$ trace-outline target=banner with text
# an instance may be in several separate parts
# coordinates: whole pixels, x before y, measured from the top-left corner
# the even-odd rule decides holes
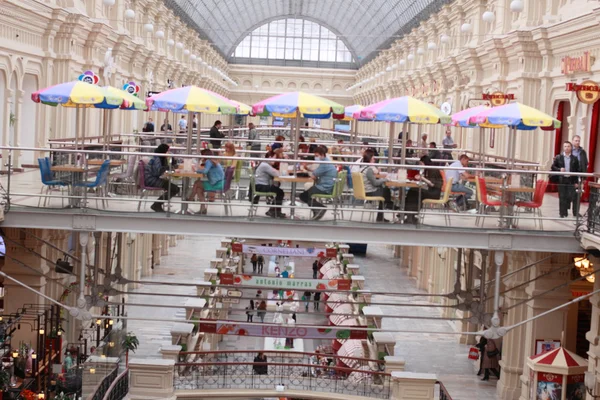
[[[299,327],[282,325],[257,325],[242,323],[230,323],[223,321],[217,321],[217,324],[199,322],[199,332],[226,335],[253,336],[260,337],[289,338],[316,339],[357,339],[361,340],[367,338],[367,330],[362,330],[345,329],[337,330],[326,328]],[[366,327],[356,327],[358,328],[367,328]]]
[[[253,245],[243,245],[243,253],[253,253],[260,254],[268,256],[283,256],[306,257],[324,257],[327,249],[321,248],[306,248],[284,247],[257,246]]]
[[[268,277],[220,273],[220,285],[241,285],[255,287],[278,289],[311,290],[351,290],[351,280],[345,279],[334,279],[330,280],[318,279],[274,278]]]

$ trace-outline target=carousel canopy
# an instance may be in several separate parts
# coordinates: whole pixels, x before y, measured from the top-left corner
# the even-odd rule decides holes
[[[559,348],[530,357],[528,364],[536,371],[550,372],[570,375],[583,373],[587,370],[588,364],[587,360],[561,347]]]

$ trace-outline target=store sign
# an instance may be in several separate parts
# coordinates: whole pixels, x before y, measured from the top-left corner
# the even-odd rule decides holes
[[[243,244],[238,242],[234,242],[236,243],[232,243],[232,251],[238,253],[244,252],[243,251]]]
[[[510,100],[515,100],[515,98],[514,94],[505,94],[502,92],[495,92],[490,94],[485,92],[482,96],[482,100],[486,100],[490,102],[492,106],[500,106],[504,105]]]
[[[337,257],[337,249],[335,248],[327,248],[325,254],[327,258],[333,258]]]
[[[307,257],[319,257],[321,253],[325,255],[325,249],[309,248],[278,247],[261,246],[247,245],[243,245],[243,253],[253,253],[260,254],[268,256],[284,256]]]
[[[567,75],[579,72],[591,72],[591,66],[594,62],[594,58],[590,56],[590,52],[584,52],[583,56],[576,57],[572,57],[568,56],[561,58],[561,74]]]
[[[269,325],[238,323],[229,323],[225,321],[216,321],[216,323],[203,323],[202,320],[199,324],[199,332],[226,335],[232,335],[262,337],[308,339],[356,339],[360,340],[367,339],[367,330],[338,329],[304,327],[300,327],[285,325]]]
[[[220,285],[241,285],[251,287],[256,287],[278,289],[314,290],[351,290],[351,280],[341,279],[326,280],[322,279],[299,279],[281,278],[233,274],[222,273],[220,276]]]
[[[582,103],[587,104],[592,104],[596,102],[600,97],[600,87],[596,82],[588,80],[581,83],[582,84],[568,83],[566,85],[566,91],[572,92],[576,92],[578,98]]]

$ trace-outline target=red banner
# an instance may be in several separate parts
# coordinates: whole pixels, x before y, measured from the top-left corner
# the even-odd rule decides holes
[[[225,285],[233,285],[234,283],[234,276],[233,274],[225,273],[221,273],[220,276],[220,284]]]
[[[234,242],[236,243],[232,243],[232,251],[238,253],[242,253],[243,251],[243,244],[238,242]]]
[[[345,280],[339,279],[341,280],[337,280],[337,290],[351,290],[351,280]]]
[[[337,249],[335,248],[327,248],[326,251],[326,257],[330,258],[334,258],[337,257]]]

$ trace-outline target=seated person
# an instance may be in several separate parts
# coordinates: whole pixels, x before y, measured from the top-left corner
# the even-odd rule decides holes
[[[437,148],[437,144],[434,142],[430,142],[429,146],[430,150],[429,149],[428,155],[430,159],[434,162],[434,165],[440,165],[440,161],[433,161],[434,160],[438,160],[442,159],[442,155],[440,151]]]
[[[313,219],[318,220],[324,216],[326,212],[326,206],[319,202],[312,199],[312,194],[330,194],[332,193],[337,175],[337,168],[332,164],[319,164],[318,168],[314,171],[313,171],[311,175],[315,183],[312,187],[300,194],[299,199],[312,207],[318,207],[323,209],[317,211],[313,210]],[[314,152],[314,157],[316,161],[331,161],[326,155],[327,151],[324,146],[318,146]]]
[[[281,135],[279,135],[275,138],[275,142],[272,144],[271,145],[271,150],[274,151],[280,148],[283,148],[284,146],[285,137]]]
[[[169,184],[169,180],[162,178],[163,174],[169,169],[168,158],[163,156],[154,156],[144,167],[144,184],[149,187],[162,187],[166,192],[158,198],[156,202],[152,204],[151,209],[156,212],[164,212],[162,201],[167,200],[179,193],[179,187],[175,184]],[[167,154],[170,147],[166,144],[160,144],[153,152],[157,154]]]
[[[393,209],[393,203],[391,199],[391,193],[389,188],[385,185],[386,179],[378,179],[377,177],[378,171],[374,165],[369,165],[367,166],[362,166],[360,170],[363,177],[365,192],[367,196],[377,196],[384,197],[386,209]],[[370,149],[366,149],[363,155],[363,163],[374,163],[374,152]],[[377,215],[377,222],[390,222],[385,219],[383,212],[379,212]],[[379,202],[379,210],[383,210],[384,202]]]
[[[440,199],[441,192],[443,184],[443,179],[439,170],[437,169],[425,169],[423,173],[416,176],[416,180],[423,182],[428,186],[421,190],[420,195],[418,189],[410,189],[406,197],[405,210],[407,211],[418,212],[420,208],[419,195],[421,202],[426,199],[431,199],[436,200]],[[432,166],[434,165],[429,156],[421,156],[419,163],[421,165]],[[417,221],[416,214],[409,214],[407,217],[407,223],[416,223]]]
[[[236,150],[235,145],[231,142],[226,142],[224,147],[224,151],[223,156],[229,157],[233,157],[236,156]],[[224,160],[224,164],[223,162],[225,168],[229,167],[233,167],[234,171],[238,166],[238,164],[239,160],[231,159],[227,159],[229,160]]]
[[[197,173],[203,174],[205,179],[202,180],[198,179],[194,184],[191,195],[188,199],[188,201],[193,201],[197,196],[200,202],[205,202],[205,192],[209,192],[209,201],[214,202],[215,192],[223,190],[225,174],[223,169],[218,160],[205,159],[204,168],[197,169]],[[208,149],[203,149],[200,155],[207,156],[212,156],[214,155],[212,151]],[[200,209],[199,214],[207,214],[207,208],[206,204],[202,204]]]
[[[274,162],[268,161],[260,163],[255,172],[255,187],[258,192],[272,192],[276,194],[275,201],[275,205],[280,207],[272,207],[267,211],[266,215],[275,218],[285,218],[285,214],[280,211],[284,196],[284,191],[279,186],[275,186],[274,183],[273,178],[280,175],[279,171],[273,167]],[[274,158],[275,154],[271,152],[265,155],[265,158]],[[255,196],[253,200],[255,205],[259,201],[259,197]]]
[[[461,208],[466,208],[468,204],[468,200],[472,197],[473,191],[461,182],[474,177],[464,169],[468,166],[469,158],[466,154],[462,154],[458,160],[448,166],[461,169],[445,170],[446,180],[453,178],[452,187],[452,192],[463,193],[456,198],[456,205]]]
[[[305,139],[303,136],[299,136],[298,153],[300,154],[299,158],[304,158],[307,156],[304,154],[309,153],[309,146],[310,145],[306,144]]]

